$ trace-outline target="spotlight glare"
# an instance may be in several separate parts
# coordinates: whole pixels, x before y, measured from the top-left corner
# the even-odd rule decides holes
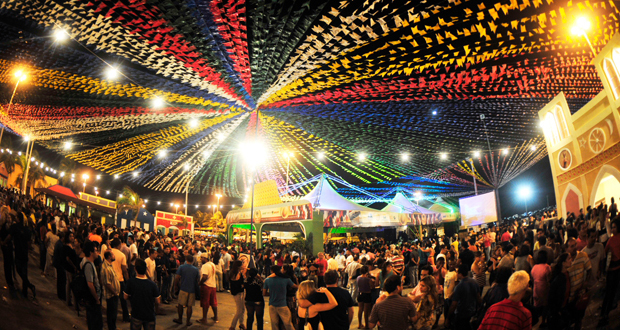
[[[199,123],[198,119],[194,118],[195,119],[190,120],[189,125],[190,128],[197,128],[199,124]]]
[[[68,39],[69,39],[70,36],[66,30],[61,28],[56,28],[58,29],[54,29],[53,35],[56,41],[58,42],[62,42]]]
[[[571,30],[572,34],[577,35],[575,36],[585,35],[585,33],[589,30],[591,26],[591,22],[585,17],[580,17],[576,19],[574,24]]]
[[[123,198],[123,194],[119,194],[119,197],[122,198]]]
[[[533,151],[536,151],[537,148],[536,145],[532,145],[530,149]]]
[[[223,141],[225,139],[225,135],[223,133],[219,133],[217,136],[217,138],[219,141]]]
[[[473,154],[475,158],[480,158],[481,154],[480,151],[474,151]]]
[[[321,151],[321,153],[320,151],[317,155],[317,157],[319,160],[323,160],[325,157],[325,153]]]
[[[160,158],[164,158],[166,156],[167,152],[166,150],[160,150],[158,153],[158,157]]]
[[[118,174],[116,174],[112,177],[115,179],[117,179],[119,177]]]
[[[72,142],[68,141],[64,143],[64,149],[66,150],[70,150],[72,146]]]
[[[189,164],[185,164],[184,167],[185,171],[189,171],[190,167],[190,165]]]
[[[108,67],[105,72],[105,76],[107,80],[115,80],[119,78],[120,73],[117,68],[113,67]]]
[[[107,192],[106,190],[106,195],[109,195],[110,193],[109,189]]]
[[[433,116],[437,115],[437,111],[434,111],[432,112]]]
[[[409,161],[410,157],[411,156],[407,153],[402,153],[401,156],[401,160],[402,162],[406,162]]]
[[[445,153],[441,153],[440,156],[440,157],[442,160],[446,160],[448,157],[449,156]]]
[[[509,151],[509,149],[507,148],[505,149],[503,149],[502,152],[503,155],[508,155]]]
[[[359,153],[357,157],[358,159],[358,161],[365,161],[367,157],[366,153],[362,152],[360,153]]]
[[[157,109],[163,108],[165,105],[165,100],[163,97],[157,96],[153,98],[151,102],[152,108]]]
[[[31,136],[27,135],[25,136],[24,137],[24,141],[29,142],[30,141],[30,137]]]
[[[133,172],[133,175],[132,173],[133,177],[137,177],[139,173],[137,172]]]
[[[144,202],[147,203],[148,203],[148,199],[145,199]]]
[[[158,200],[157,205],[160,205],[162,203],[159,201]]]

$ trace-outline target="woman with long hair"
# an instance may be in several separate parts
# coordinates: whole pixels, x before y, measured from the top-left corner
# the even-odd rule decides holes
[[[310,330],[319,330],[323,328],[322,326],[320,317],[318,313],[324,311],[330,310],[334,308],[339,304],[330,291],[325,288],[316,289],[315,282],[310,280],[300,283],[297,293],[297,300],[308,300],[309,297],[316,292],[322,293],[326,295],[328,299],[328,303],[323,303],[311,305],[307,308],[299,307],[297,313],[299,320],[297,327],[298,330],[304,330],[306,324],[310,325]]]
[[[258,270],[254,268],[249,269],[247,278],[244,283],[245,295],[245,305],[247,312],[247,329],[251,330],[254,322],[254,317],[256,314],[257,330],[263,330],[263,320],[265,304],[262,293],[263,283],[262,277],[258,274]]]
[[[420,280],[419,284],[422,295],[421,299],[417,307],[416,315],[413,320],[416,330],[430,330],[433,326],[436,320],[436,312],[435,312],[438,299],[436,279],[432,276],[426,276]]]
[[[480,251],[474,252],[475,259],[471,269],[472,270],[474,279],[477,283],[479,287],[479,294],[482,296],[483,289],[486,284],[486,266],[485,255]]]
[[[383,265],[383,266],[380,273],[380,288],[382,292],[383,290],[383,286],[385,281],[389,276],[393,275],[392,268],[392,264],[390,261],[386,261]]]
[[[230,290],[235,302],[236,308],[236,312],[231,321],[230,330],[235,330],[238,321],[240,323],[239,327],[244,330],[246,329],[243,320],[245,309],[244,300],[245,302],[245,296],[243,282],[244,284],[244,275],[247,269],[243,265],[243,261],[237,260],[232,263],[230,270]]]
[[[558,257],[557,261],[552,270],[551,281],[548,303],[549,307],[548,324],[550,329],[561,329],[568,328],[567,320],[570,320],[567,314],[567,306],[569,298],[570,286],[570,277],[568,270],[572,263],[572,259],[569,253],[563,253]]]
[[[368,329],[368,322],[370,314],[372,307],[372,299],[371,292],[374,287],[375,282],[370,276],[368,272],[368,266],[365,265],[360,268],[360,276],[356,279],[359,292],[358,303],[358,329]],[[362,322],[362,316],[364,316],[365,323]]]

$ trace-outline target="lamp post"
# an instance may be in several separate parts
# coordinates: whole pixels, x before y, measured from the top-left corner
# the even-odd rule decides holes
[[[219,204],[220,198],[223,196],[220,194],[216,194],[217,200],[217,210],[219,210]]]
[[[83,186],[83,191],[85,194],[86,181],[89,177],[89,175],[87,174],[83,174],[82,177],[84,181]]]
[[[472,157],[470,160],[470,161],[472,168],[472,174],[474,186],[475,191],[475,195],[479,194],[478,193],[477,187],[477,183],[475,174],[474,169],[474,162]]]
[[[10,112],[10,111],[13,101],[13,99],[15,95],[20,82],[25,80],[28,76],[22,71],[24,70],[18,70],[15,72],[15,76],[17,79],[8,107],[6,113],[8,117]],[[0,142],[1,142],[4,130],[5,125],[2,125],[2,128],[0,132]]]
[[[586,18],[584,17],[580,17],[575,20],[575,23],[571,31],[573,35],[586,37],[585,38],[594,57],[597,55],[595,50],[586,32],[590,29],[591,25],[590,21]]]
[[[23,176],[22,185],[23,189],[22,193],[26,195],[27,187],[27,179],[29,174],[29,170],[32,157],[31,157],[34,144],[34,140],[31,140],[27,135],[26,137],[28,144],[27,143],[26,159],[26,167],[23,172]]]

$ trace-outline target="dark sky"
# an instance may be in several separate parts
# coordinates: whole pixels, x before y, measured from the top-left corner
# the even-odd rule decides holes
[[[522,198],[518,194],[519,188],[524,185],[529,185],[532,191],[532,195],[527,201],[527,207],[528,211],[540,209],[547,206],[547,197],[551,206],[556,204],[549,158],[545,157],[529,169],[521,174],[505,185],[499,191],[501,212],[503,218],[517,214],[521,214],[525,212],[525,204]]]

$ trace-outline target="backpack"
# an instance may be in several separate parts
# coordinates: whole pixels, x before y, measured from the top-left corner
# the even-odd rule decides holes
[[[87,262],[77,273],[74,277],[70,284],[71,291],[76,299],[77,303],[93,303],[95,299],[93,298],[85,276],[84,269],[88,263],[93,267],[92,263]]]

